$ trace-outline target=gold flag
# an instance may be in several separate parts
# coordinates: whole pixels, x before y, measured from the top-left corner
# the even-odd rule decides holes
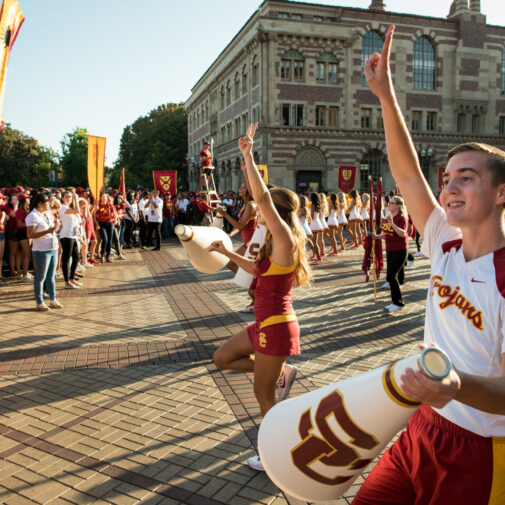
[[[0,12],[0,39],[1,37],[0,56],[1,60],[0,65],[0,119],[3,125],[2,112],[6,75],[10,51],[14,43],[24,19],[24,17],[22,13],[17,0],[4,0]]]
[[[92,194],[95,200],[99,202],[100,194],[104,187],[104,171],[106,138],[88,135],[88,183]]]
[[[258,170],[260,173],[265,184],[268,184],[268,166],[266,165],[257,165]]]

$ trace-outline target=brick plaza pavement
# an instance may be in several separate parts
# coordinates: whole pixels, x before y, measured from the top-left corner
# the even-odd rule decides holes
[[[236,311],[248,303],[245,291],[237,289],[228,270],[210,276],[196,272],[190,265],[181,246],[174,239],[157,252],[129,250],[126,259],[87,270],[82,290],[60,290],[58,297],[65,308],[44,313],[34,311],[33,286],[12,281],[0,287],[0,503],[7,505],[134,504],[155,505],[159,504],[302,505],[300,501],[283,494],[264,474],[248,469],[245,461],[254,454],[260,416],[248,374],[219,371],[212,363],[212,354],[219,344],[254,318]],[[379,289],[376,303],[360,269],[362,252],[353,250],[327,260],[315,268],[315,285],[294,290],[295,306],[302,330],[302,354],[290,360],[300,369],[291,397],[415,353],[422,336],[424,302],[428,276],[428,261],[422,257],[406,273],[407,282],[403,289],[407,306],[395,316],[382,310],[389,302],[389,290]],[[359,478],[344,497],[331,504],[349,504],[363,478]]]

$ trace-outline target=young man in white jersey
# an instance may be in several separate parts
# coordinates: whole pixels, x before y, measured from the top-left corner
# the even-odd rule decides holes
[[[353,501],[353,505],[452,505],[505,504],[505,234],[503,226],[505,198],[505,152],[487,145],[471,143],[459,145],[448,153],[443,177],[444,185],[438,204],[422,174],[417,155],[395,96],[389,62],[394,27],[389,27],[381,55],[375,53],[365,64],[365,73],[370,89],[381,101],[389,163],[393,176],[404,197],[415,225],[424,237],[423,252],[430,257],[432,269],[427,301],[424,345],[436,344],[448,353],[454,368],[446,379],[438,382],[410,369],[402,378],[402,389],[413,399],[423,404],[409,422],[407,428],[374,468]]]

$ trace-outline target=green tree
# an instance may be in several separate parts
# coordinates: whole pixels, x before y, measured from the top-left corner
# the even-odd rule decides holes
[[[115,163],[110,180],[118,183],[121,169],[125,168],[126,186],[132,188],[139,184],[145,187],[153,187],[152,170],[177,170],[179,181],[186,180],[187,130],[187,119],[183,104],[169,103],[158,107],[145,116],[140,117],[133,123],[124,128],[120,144],[119,156]]]
[[[52,162],[49,161],[51,151],[40,146],[38,141],[18,130],[10,127],[5,127],[0,132],[0,186],[12,186],[21,185],[31,187],[36,187],[48,184],[49,172]]]
[[[71,133],[67,133],[61,142],[62,155],[60,161],[63,172],[63,182],[65,186],[78,186],[87,187],[87,154],[88,144],[87,129],[76,127]]]

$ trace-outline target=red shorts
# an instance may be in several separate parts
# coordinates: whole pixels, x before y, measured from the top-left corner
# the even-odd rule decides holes
[[[87,238],[90,241],[96,241],[96,235],[94,227],[94,223],[92,219],[88,219],[85,224],[85,230]]]
[[[248,336],[255,350],[260,353],[269,355],[280,356],[288,356],[295,355],[300,353],[300,346],[299,341],[300,331],[297,319],[292,321],[283,322],[260,328],[260,323],[256,322],[247,327]]]
[[[483,437],[459,427],[441,416],[424,404],[407,424],[407,428],[392,447],[385,452],[357,493],[352,505],[495,505],[505,504],[505,438]]]

